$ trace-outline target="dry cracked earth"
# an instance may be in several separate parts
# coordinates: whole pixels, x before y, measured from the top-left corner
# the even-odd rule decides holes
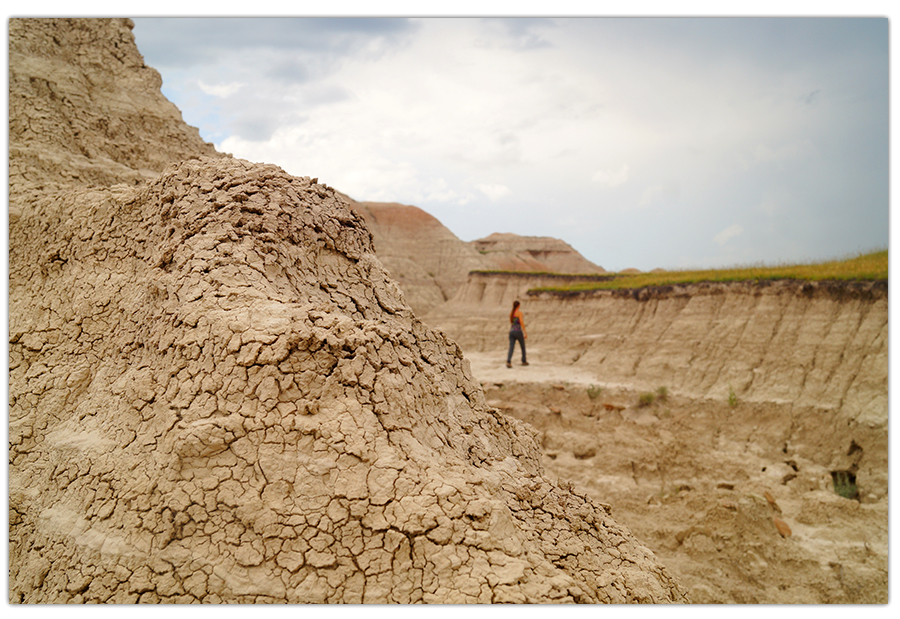
[[[461,306],[472,338],[449,336],[427,316],[420,320],[377,255],[372,232],[344,195],[321,182],[217,153],[160,93],[161,76],[143,63],[127,19],[10,19],[9,438],[9,603],[14,604],[79,603],[735,602],[886,603],[888,574],[885,298],[838,303],[815,296],[816,322],[788,312],[783,324],[797,326],[800,361],[771,352],[766,388],[791,388],[779,374],[800,367],[812,377],[795,404],[690,396],[673,389],[664,400],[640,406],[641,388],[601,384],[596,367],[609,374],[640,366],[638,352],[663,345],[670,357],[648,364],[657,370],[682,357],[683,339],[660,340],[656,322],[638,321],[613,298],[588,308],[599,324],[620,323],[609,338],[585,340],[576,366],[534,348],[532,367],[510,370],[470,341],[488,341],[500,323],[488,312],[472,327],[470,305]],[[709,332],[710,297],[694,299],[687,293],[650,307],[706,305],[668,333]],[[859,471],[859,501],[836,494],[833,473]],[[752,365],[721,349],[712,361],[738,376]],[[545,316],[578,316],[589,306],[551,302]],[[483,282],[480,289],[511,295],[504,282]],[[546,321],[546,335],[565,351],[569,346]],[[699,368],[688,378],[706,384],[705,368]],[[509,309],[505,298],[492,311],[502,318]],[[438,299],[433,292],[415,298],[425,306]],[[792,302],[787,307],[806,312],[809,302]],[[750,322],[769,324],[767,313]]]
[[[77,191],[39,207],[10,230],[10,601],[25,603],[115,602],[348,602],[662,602],[687,600],[684,591],[646,548],[609,516],[609,507],[545,478],[533,429],[490,408],[455,344],[417,320],[371,250],[371,236],[359,218],[325,186],[269,166],[228,159],[199,159],[172,166],[147,186]]]

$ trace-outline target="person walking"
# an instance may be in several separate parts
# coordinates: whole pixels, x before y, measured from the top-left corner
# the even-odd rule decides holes
[[[516,342],[519,342],[521,349],[521,358],[523,367],[529,365],[526,359],[526,353],[525,340],[528,336],[525,328],[523,315],[520,306],[520,302],[515,300],[510,315],[510,320],[511,326],[509,332],[509,347],[506,366],[510,369],[512,366],[511,361]]]

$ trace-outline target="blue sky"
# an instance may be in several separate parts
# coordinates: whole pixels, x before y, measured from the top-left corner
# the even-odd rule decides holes
[[[315,177],[358,200],[395,201],[424,208],[466,242],[498,231],[561,238],[607,270],[704,267],[828,259],[889,245],[889,23],[887,18],[763,17],[713,18],[555,18],[134,18],[136,42],[147,63],[162,73],[164,93],[217,149],[253,161],[275,163],[294,175]]]

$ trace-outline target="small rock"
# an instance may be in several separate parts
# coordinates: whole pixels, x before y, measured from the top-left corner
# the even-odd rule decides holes
[[[785,538],[789,537],[793,534],[787,523],[778,517],[773,515],[773,521],[778,531],[784,539]]]

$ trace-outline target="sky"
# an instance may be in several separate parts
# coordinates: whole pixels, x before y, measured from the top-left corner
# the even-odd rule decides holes
[[[803,262],[837,258],[889,247],[889,20],[884,17],[570,17],[174,18],[136,17],[134,35],[146,63],[162,73],[164,94],[216,149],[250,161],[272,163],[297,176],[312,176],[357,200],[410,203],[435,216],[461,240],[470,241],[498,232],[562,238],[588,259],[610,271],[699,268]]]

